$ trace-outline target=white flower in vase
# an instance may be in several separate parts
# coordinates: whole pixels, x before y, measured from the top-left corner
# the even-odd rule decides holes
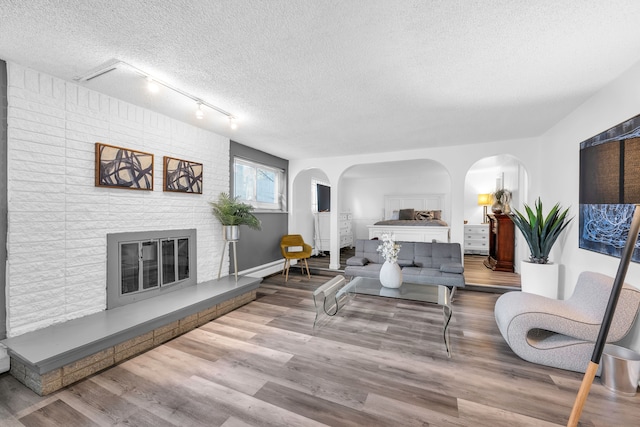
[[[396,263],[398,258],[398,254],[400,250],[401,246],[393,240],[393,236],[387,233],[381,234],[381,239],[383,243],[378,246],[377,251],[381,253],[385,260],[390,263]]]

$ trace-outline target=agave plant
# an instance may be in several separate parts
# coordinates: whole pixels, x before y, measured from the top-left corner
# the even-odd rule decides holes
[[[219,220],[221,224],[226,226],[241,225],[246,225],[253,229],[260,230],[261,228],[261,221],[252,213],[253,209],[253,206],[238,201],[238,197],[232,197],[226,193],[221,193],[217,201],[211,203],[213,215]]]
[[[522,233],[531,251],[530,260],[532,263],[543,264],[548,264],[548,257],[552,247],[563,230],[566,228],[573,218],[567,218],[569,208],[562,211],[558,202],[545,217],[542,211],[542,203],[539,197],[534,206],[535,210],[533,210],[526,204],[524,204],[526,216],[515,209],[515,213],[510,214],[511,219]]]

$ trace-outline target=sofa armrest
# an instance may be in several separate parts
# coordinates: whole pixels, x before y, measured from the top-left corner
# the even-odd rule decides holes
[[[363,266],[368,264],[369,260],[364,257],[360,257],[355,256],[348,258],[346,261],[346,265],[357,266]]]
[[[464,268],[462,264],[458,263],[446,263],[448,264],[443,264],[439,267],[441,272],[450,273],[458,273],[460,274],[464,272]]]

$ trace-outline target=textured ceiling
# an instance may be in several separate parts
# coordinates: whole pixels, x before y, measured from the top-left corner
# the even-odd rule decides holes
[[[88,87],[214,130],[239,142],[289,159],[366,152],[380,152],[538,136],[640,59],[640,1],[543,0],[342,0],[117,1],[0,0],[0,57],[70,81],[114,58],[124,61],[238,116],[239,128],[232,132],[218,120],[195,122],[189,103],[171,101],[170,97],[153,97],[125,84],[126,77],[104,75],[87,83]]]

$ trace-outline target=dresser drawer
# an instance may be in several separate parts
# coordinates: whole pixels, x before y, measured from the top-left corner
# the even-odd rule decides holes
[[[348,234],[344,235],[341,235],[340,238],[340,247],[351,246],[353,245],[353,238],[352,234]]]
[[[465,233],[465,241],[468,240],[478,240],[483,241],[481,240],[488,241],[488,234],[479,234],[469,233]]]
[[[474,240],[465,240],[465,248],[475,248],[484,249],[488,250],[489,246],[489,242],[488,241]]]

